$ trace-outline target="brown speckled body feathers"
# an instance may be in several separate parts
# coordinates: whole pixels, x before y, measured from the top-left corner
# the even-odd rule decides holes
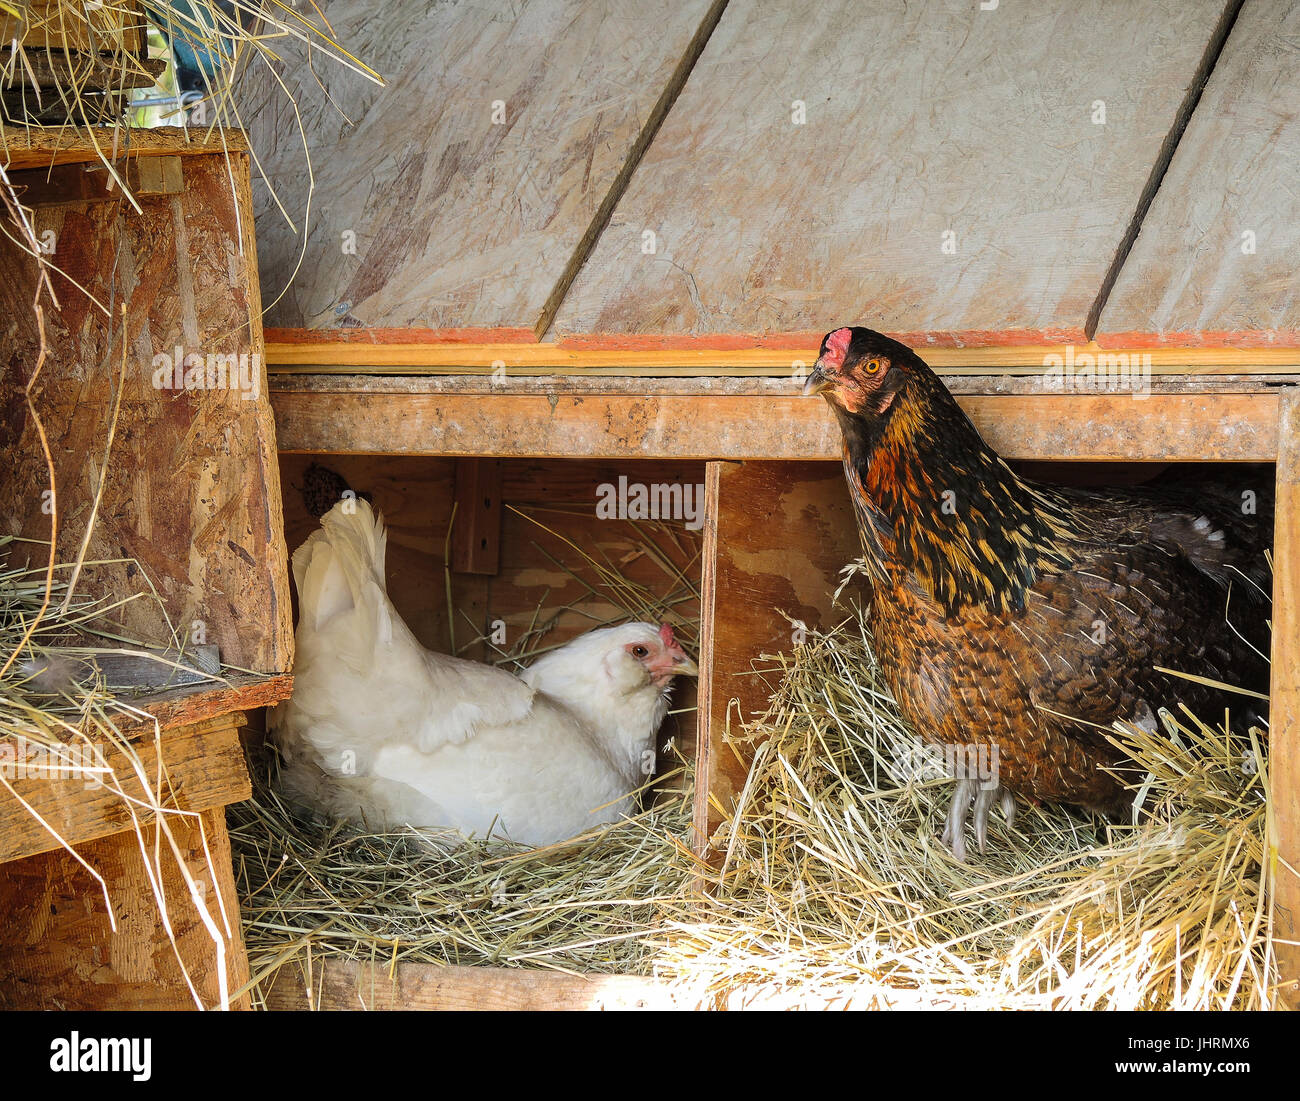
[[[832,403],[844,433],[844,464],[858,519],[871,589],[871,626],[875,652],[905,718],[922,737],[936,744],[996,747],[1000,782],[1018,794],[1120,814],[1132,800],[1109,770],[1123,767],[1123,758],[1101,731],[1118,719],[1150,725],[1157,709],[1184,703],[1207,722],[1220,723],[1228,707],[1237,723],[1262,704],[1161,673],[1156,667],[1179,670],[1257,691],[1267,692],[1267,548],[1273,527],[1265,480],[1246,473],[1191,483],[1174,478],[1160,488],[1105,491],[1043,486],[1020,478],[984,443],[939,379],[909,350],[879,336],[906,381],[895,379],[887,416],[869,416]]]

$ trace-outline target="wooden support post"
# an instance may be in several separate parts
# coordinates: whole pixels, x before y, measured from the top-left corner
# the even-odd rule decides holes
[[[1273,557],[1274,585],[1270,718],[1270,777],[1274,838],[1273,861],[1275,935],[1279,942],[1277,949],[1281,998],[1291,1009],[1300,1009],[1300,389],[1291,389],[1283,396],[1280,415],[1275,532]]]
[[[500,459],[465,459],[457,462],[455,476],[455,514],[452,529],[452,569],[459,573],[495,575],[499,572],[502,513],[502,476]]]
[[[850,502],[839,462],[709,462],[706,475],[705,567],[702,580],[700,729],[694,818],[698,852],[705,853],[709,839],[743,785],[749,765],[744,749],[725,742],[730,712],[732,737],[740,733],[736,719],[763,712],[772,688],[752,667],[759,655],[790,650],[796,628],[786,616],[811,627],[829,628],[841,615],[831,604],[842,567],[860,553]]]

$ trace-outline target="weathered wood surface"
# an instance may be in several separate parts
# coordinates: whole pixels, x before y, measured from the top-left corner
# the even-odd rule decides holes
[[[1274,917],[1276,938],[1291,943],[1277,945],[1282,997],[1292,1009],[1300,1009],[1300,391],[1292,390],[1283,400],[1281,440],[1278,457],[1274,547],[1273,552],[1274,583],[1270,715],[1270,781],[1276,852],[1271,872],[1275,877]]]
[[[226,149],[233,153],[247,153],[249,148],[244,132],[233,129],[221,130],[212,142],[205,141],[206,128],[163,127],[147,130],[107,127],[84,128],[66,127],[32,129],[10,126],[0,131],[0,163],[8,172],[67,164],[95,164],[106,153],[111,160],[146,158],[158,156],[204,156]]]
[[[1300,39],[1300,3],[1246,0],[1101,318],[1098,340],[1104,342],[1300,344],[1300,291],[1295,274],[1300,235],[1300,69],[1297,65],[1297,43]],[[1253,234],[1254,252],[1243,252],[1245,233]]]
[[[503,503],[501,489],[501,460],[493,458],[458,459],[455,469],[454,484],[455,522],[452,527],[451,552],[451,567],[455,572],[494,575],[499,572]]]
[[[206,642],[219,644],[225,662],[258,671],[279,672],[291,665],[292,641],[273,421],[266,395],[246,155],[233,153],[229,167],[218,142],[203,156],[183,157],[184,193],[139,197],[141,215],[121,201],[42,204],[36,187],[29,192],[37,234],[53,233],[54,259],[69,277],[53,277],[60,308],[44,310],[48,353],[33,397],[55,459],[59,562],[74,562],[104,473],[103,494],[87,560],[135,560],[87,567],[80,582],[84,589],[120,595],[146,593],[120,611],[128,635],[145,644],[169,646],[172,636],[138,572],[146,570],[172,623],[186,635],[201,621]],[[50,539],[49,474],[23,391],[36,365],[39,343],[34,311],[35,264],[14,245],[4,240],[0,244],[0,312],[12,325],[0,361],[0,444],[14,459],[0,494],[0,528],[33,539]],[[184,355],[245,357],[248,387],[163,390],[155,386],[156,355],[174,356],[178,346]],[[104,454],[115,401],[120,397],[120,414],[107,466]],[[22,549],[31,562],[44,564],[42,547]],[[73,279],[105,305],[96,307]],[[117,309],[126,306],[126,330]]]
[[[383,965],[328,959],[314,961],[310,970],[298,965],[287,965],[278,970],[264,993],[268,1010],[371,1010],[494,1011],[661,1010],[695,1008],[685,996],[652,979],[625,975],[576,976],[554,972],[487,967],[445,966],[406,962],[398,964],[391,972]]]
[[[64,0],[27,0],[20,7],[21,17],[0,10],[0,42],[7,46],[14,40],[34,53],[45,46],[91,52],[140,51],[144,45],[145,20],[139,3],[132,0],[115,0],[113,4],[69,3]]]
[[[736,395],[686,387],[674,392],[643,393],[608,379],[584,392],[524,388],[511,392],[444,388],[437,392],[402,391],[394,388],[282,389],[272,392],[280,448],[288,452],[530,457],[804,459],[835,458],[840,454],[840,432],[825,402],[793,394]],[[1156,393],[1141,401],[1130,395],[1036,394],[963,395],[958,399],[986,440],[1005,457],[1031,460],[1128,461],[1272,461],[1276,453],[1277,390],[1248,393]]]
[[[147,826],[155,819],[148,806],[155,805],[195,813],[250,798],[251,787],[238,732],[244,716],[238,712],[164,732],[159,741],[143,737],[133,744],[142,774],[118,747],[101,743],[103,766],[113,771],[103,776],[73,775],[62,778],[28,772],[32,765],[57,765],[52,757],[32,755],[29,744],[22,757],[24,775],[0,787],[0,863],[62,848],[61,841],[74,845],[133,829],[132,810],[141,824]],[[77,740],[69,748],[76,753],[83,744]],[[160,747],[162,760],[161,787],[158,763]],[[98,752],[87,761],[100,761]],[[42,825],[33,812],[51,828]]]
[[[655,7],[624,0],[532,0],[492,14],[477,5],[394,5],[378,0],[344,0],[329,5],[328,18],[341,42],[389,81],[383,89],[337,66],[308,66],[297,43],[277,42],[286,85],[300,105],[317,187],[302,266],[287,294],[270,310],[270,323],[293,326],[533,327],[709,8],[707,0]],[[296,235],[262,186],[258,190],[258,241],[268,304],[279,295],[299,261],[308,199],[308,172],[293,106],[271,74],[258,63],[244,73],[238,88],[239,107],[270,183],[298,228]],[[342,250],[345,233],[355,234],[355,255]]]
[[[700,729],[695,812],[696,851],[705,852],[710,837],[743,785],[750,755],[741,739],[740,721],[762,712],[775,685],[764,676],[761,654],[789,653],[797,641],[797,627],[827,629],[848,613],[831,607],[841,568],[860,553],[851,506],[840,463],[708,463],[708,512],[702,618]]]
[[[219,1004],[217,947],[179,871],[175,852],[164,842],[155,861],[151,837],[147,833],[148,868],[138,836],[129,831],[79,846],[80,855],[105,881],[109,903],[99,882],[74,858],[61,849],[0,865],[0,912],[6,916],[5,936],[0,939],[0,1008],[36,1010],[168,1010],[196,1008],[177,957],[183,961],[202,1005],[211,1009]],[[232,870],[230,844],[222,809],[205,811],[194,825],[173,821],[180,857],[198,883],[205,910],[223,945],[229,992],[238,991],[249,979]],[[177,948],[173,947],[160,917],[151,881],[160,882]],[[111,905],[119,927],[112,931],[107,905]],[[233,1008],[247,1008],[248,996],[234,1000]]]
[[[164,730],[200,722],[236,711],[245,711],[270,706],[287,698],[292,694],[293,678],[289,673],[272,676],[229,673],[223,677],[225,682],[146,693],[134,698],[119,693],[124,702],[144,713],[142,717],[119,716],[117,721],[120,731],[133,735],[142,731],[152,731],[156,726]]]
[[[733,0],[558,315],[555,333],[823,333],[831,324],[862,323],[897,332],[945,332],[971,344],[1018,331],[1020,341],[1081,339],[1084,322],[1222,12],[1224,0],[1158,0],[1137,17],[1102,0],[1064,0],[983,11],[976,4],[845,4],[811,10],[804,3]],[[1092,122],[1095,102],[1105,103],[1105,125]],[[955,253],[940,251],[947,231],[955,234]],[[655,235],[653,254],[642,250],[647,230]]]

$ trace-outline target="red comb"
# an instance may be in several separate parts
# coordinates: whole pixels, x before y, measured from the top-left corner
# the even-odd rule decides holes
[[[659,631],[661,640],[665,646],[672,646],[676,644],[674,633],[672,628],[666,621],[661,625],[660,632]]]
[[[843,362],[850,343],[852,334],[850,328],[840,328],[830,333],[826,339],[827,350],[823,358],[830,366],[839,367]]]

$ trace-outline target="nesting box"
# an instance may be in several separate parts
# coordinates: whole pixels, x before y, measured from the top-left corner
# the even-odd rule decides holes
[[[3,530],[37,542],[10,545],[10,565],[86,562],[78,584],[107,599],[146,593],[117,612],[122,636],[163,650],[181,640],[218,649],[222,661],[246,671],[167,691],[123,692],[138,712],[121,730],[147,768],[136,778],[120,752],[107,750],[132,796],[146,783],[172,815],[177,845],[153,862],[134,830],[153,828],[148,811],[131,812],[120,797],[77,781],[24,780],[0,795],[0,906],[10,925],[0,957],[0,1002],[9,1007],[95,1008],[212,1006],[247,981],[223,807],[248,796],[250,786],[237,733],[247,712],[288,696],[292,655],[291,611],[272,420],[266,393],[246,149],[238,134],[205,142],[174,130],[132,135],[129,154],[111,159],[118,181],[131,183],[135,198],[128,198],[98,156],[107,136],[67,130],[47,139],[38,132],[8,138],[6,170],[31,212],[33,235],[56,266],[47,277],[12,239],[0,246],[0,292],[11,327],[0,374],[4,451],[11,460],[0,501]],[[182,862],[203,885],[196,900],[178,878]],[[170,932],[160,915],[156,890],[168,899]]]

